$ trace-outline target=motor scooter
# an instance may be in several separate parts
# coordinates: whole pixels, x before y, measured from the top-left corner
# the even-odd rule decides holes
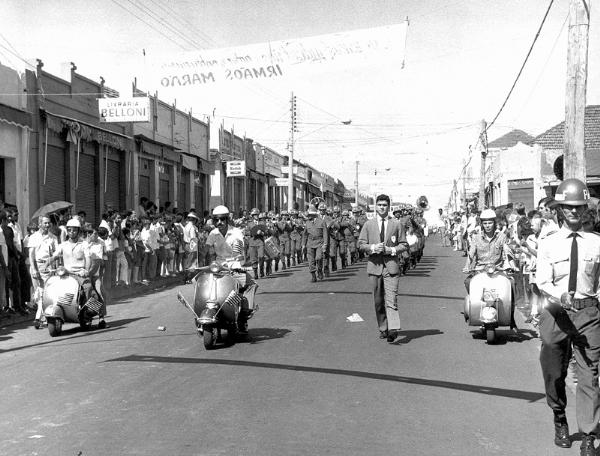
[[[44,285],[42,297],[42,307],[44,316],[47,322],[49,333],[51,337],[59,336],[62,332],[62,327],[64,323],[78,323],[82,329],[90,329],[93,318],[99,314],[102,304],[97,293],[93,289],[87,299],[79,282],[61,266],[51,273]]]
[[[465,297],[464,310],[464,318],[469,326],[479,326],[488,344],[493,344],[496,340],[496,329],[500,327],[513,327],[514,323],[513,315],[514,309],[514,302],[513,283],[507,272],[494,264],[488,264],[483,269],[477,268],[468,272],[476,272],[470,281],[469,292]]]
[[[239,277],[245,276],[248,268],[236,268],[214,262],[208,266],[200,268],[192,281],[194,285],[194,299],[192,307],[180,292],[177,296],[178,300],[193,313],[198,334],[203,339],[204,347],[208,350],[215,348],[217,343],[221,338],[221,330],[226,330],[227,334],[225,341],[226,345],[234,345],[238,331],[238,320],[242,307],[242,301],[246,299],[241,293]],[[244,316],[250,318],[258,308],[256,307]]]

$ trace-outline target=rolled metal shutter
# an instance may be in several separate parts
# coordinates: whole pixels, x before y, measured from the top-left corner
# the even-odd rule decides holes
[[[67,175],[66,165],[65,150],[62,148],[48,144],[47,149],[46,174],[46,180],[44,188],[44,205],[54,201],[63,201],[67,200],[67,190],[66,186],[67,182],[66,173]]]
[[[181,172],[179,184],[178,199],[178,210],[188,209],[186,205],[187,196],[188,190],[188,186],[187,184],[189,180],[190,171],[184,168],[183,168]]]
[[[172,202],[170,198],[169,190],[170,184],[169,180],[161,178],[160,180],[159,178],[159,197],[160,207],[164,207],[165,202],[170,201]]]
[[[79,159],[79,184],[76,193],[76,211],[84,210],[86,213],[86,220],[96,226],[99,222],[97,190],[97,177],[96,156],[81,153]]]
[[[138,184],[139,186],[139,197],[145,197],[149,199],[151,199],[150,192],[150,178],[151,177],[147,176],[140,175]]]
[[[193,208],[195,208],[197,214],[203,214],[203,212],[206,208],[204,206],[204,191],[203,187],[199,185],[195,185],[194,193],[195,197],[195,201],[192,205]]]
[[[110,204],[114,210],[121,211],[124,209],[124,204],[125,196],[123,191],[122,193],[123,183],[123,178],[121,170],[121,165],[120,161],[112,160],[107,160],[107,176],[105,193],[104,198],[105,204]]]

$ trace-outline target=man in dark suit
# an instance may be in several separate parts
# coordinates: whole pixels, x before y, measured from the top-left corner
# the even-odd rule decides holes
[[[400,253],[408,249],[405,233],[404,226],[393,218],[389,218],[390,200],[389,196],[381,194],[376,199],[376,214],[374,218],[367,221],[363,226],[359,236],[359,250],[368,256],[367,270],[373,291],[375,311],[380,333],[380,338],[384,339],[391,343],[396,339],[400,326],[400,318],[396,301],[400,272],[398,257]]]

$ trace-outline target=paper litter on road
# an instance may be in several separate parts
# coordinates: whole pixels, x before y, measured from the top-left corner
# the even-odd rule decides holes
[[[357,313],[353,313],[353,314],[347,317],[347,321],[352,322],[360,322],[364,321],[361,316]]]

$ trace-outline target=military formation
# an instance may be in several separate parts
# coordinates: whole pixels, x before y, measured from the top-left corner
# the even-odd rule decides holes
[[[306,211],[290,210],[262,212],[257,208],[253,208],[249,214],[234,220],[234,225],[243,230],[245,239],[246,257],[252,268],[255,279],[269,277],[275,272],[294,266],[307,264],[311,282],[317,282],[329,277],[331,273],[358,262],[363,256],[357,248],[359,235],[363,226],[368,219],[367,215],[361,207],[355,206],[350,210],[343,210],[338,206],[328,207],[324,201],[310,204]],[[403,223],[409,240],[410,252],[403,252],[399,259],[403,275],[421,260],[426,236],[426,222],[423,216],[423,210],[407,204],[394,209],[393,215]]]

